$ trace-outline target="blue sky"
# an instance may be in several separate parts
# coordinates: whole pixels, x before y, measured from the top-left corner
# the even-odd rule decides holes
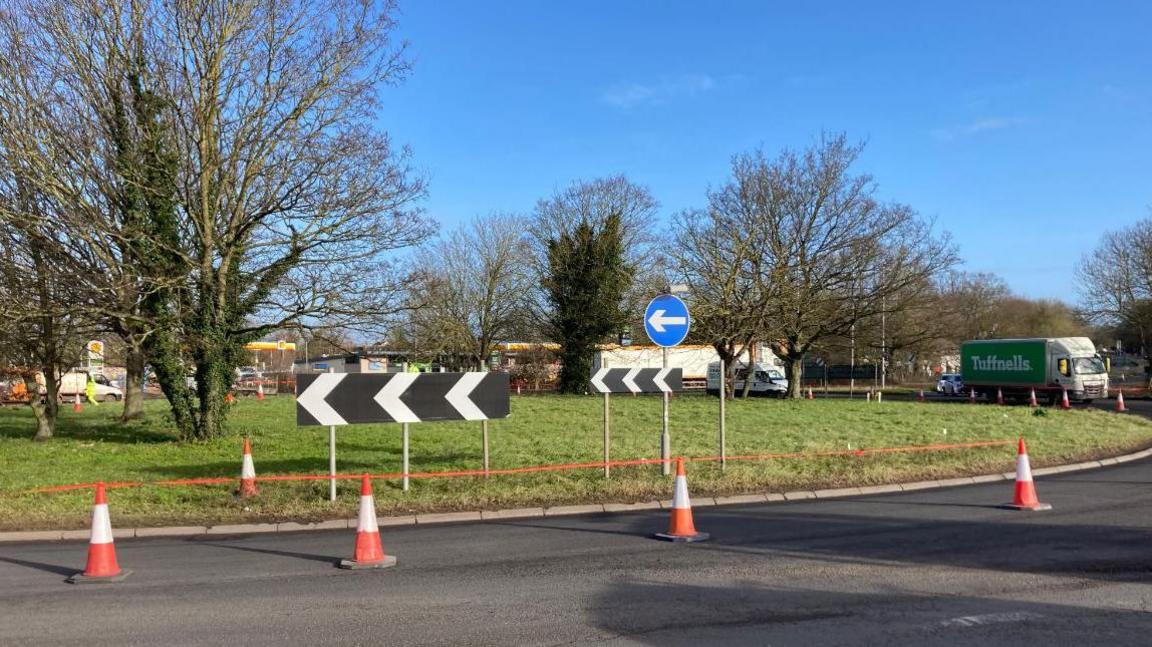
[[[908,203],[952,234],[969,271],[995,272],[1021,295],[1075,300],[1074,268],[1105,232],[1152,214],[1152,2],[536,2],[402,1],[399,34],[409,41],[414,72],[403,85],[385,90],[380,120],[396,142],[412,146],[415,167],[430,180],[429,213],[447,226],[493,211],[529,212],[537,200],[578,180],[623,173],[652,189],[665,218],[684,208],[705,205],[705,191],[726,181],[731,155],[760,146],[768,152],[811,144],[822,131],[841,131],[868,144],[856,170],[874,175],[883,198]]]

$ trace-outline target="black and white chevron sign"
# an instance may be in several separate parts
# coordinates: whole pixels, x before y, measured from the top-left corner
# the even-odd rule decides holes
[[[466,372],[462,373],[338,373],[298,374],[296,384],[298,425],[340,425],[396,422],[409,423],[443,420],[482,420],[507,417],[509,413],[509,378],[507,373]]]
[[[602,368],[595,372],[591,380],[593,391],[600,393],[646,393],[677,392],[682,390],[682,368],[659,369],[655,368]]]

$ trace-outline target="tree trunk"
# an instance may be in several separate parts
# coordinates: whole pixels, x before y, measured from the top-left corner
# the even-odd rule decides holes
[[[790,399],[800,399],[802,395],[803,361],[806,350],[794,341],[789,341],[787,347],[786,355],[781,358],[785,364],[786,377],[788,381],[788,392],[787,397]]]
[[[40,393],[40,387],[35,378],[35,374],[25,374],[24,379],[25,387],[29,397],[29,403],[37,423],[37,429],[33,440],[42,441],[47,440],[53,437],[56,418],[58,407],[50,407],[47,394]],[[46,383],[50,380],[46,379]]]
[[[150,340],[148,354],[152,359],[152,365],[162,391],[169,402],[174,422],[181,439],[187,440],[196,437],[196,413],[193,393],[187,384],[188,375],[181,357],[179,340],[173,331],[159,328]]]
[[[748,353],[748,364],[741,396],[745,401],[750,393],[752,385],[755,379],[755,370],[757,359],[755,351],[755,343],[750,339],[744,346]]]
[[[143,348],[129,344],[126,354],[126,377],[124,395],[124,405],[121,420],[125,422],[143,417],[143,394],[142,390],[143,376],[146,362]]]

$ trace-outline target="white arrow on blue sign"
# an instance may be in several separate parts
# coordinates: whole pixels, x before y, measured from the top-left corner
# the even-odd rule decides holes
[[[659,346],[666,347],[672,347],[681,343],[687,336],[690,325],[690,318],[687,306],[681,299],[673,295],[664,294],[655,298],[649,303],[644,316],[645,329],[652,342]]]

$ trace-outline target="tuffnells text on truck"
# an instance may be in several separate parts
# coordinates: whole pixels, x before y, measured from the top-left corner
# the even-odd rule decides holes
[[[1003,339],[964,341],[961,346],[961,376],[966,389],[970,389],[983,396],[994,397],[998,389],[1007,398],[1024,400],[1034,389],[1038,397],[1046,397],[1051,402],[1058,401],[1066,390],[1070,400],[1087,402],[1107,396],[1108,376],[1103,362],[1090,339],[1083,337]]]

